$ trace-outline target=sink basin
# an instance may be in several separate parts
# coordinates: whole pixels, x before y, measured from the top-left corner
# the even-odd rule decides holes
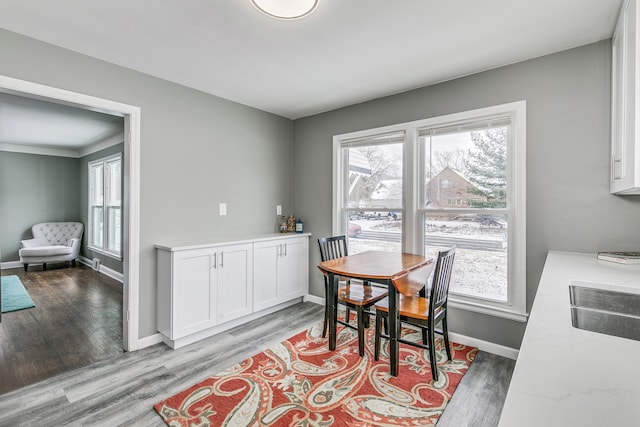
[[[569,285],[572,325],[576,328],[640,341],[640,294],[620,292],[574,285]]]

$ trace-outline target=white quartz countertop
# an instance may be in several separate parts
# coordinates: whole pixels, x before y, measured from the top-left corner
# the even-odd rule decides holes
[[[571,321],[569,286],[575,280],[577,285],[595,287],[640,294],[640,266],[619,265],[597,260],[596,255],[550,252],[546,261],[499,423],[499,427],[581,426],[640,426],[640,341],[631,340],[574,328]]]
[[[168,251],[180,251],[205,248],[223,244],[232,244],[251,243],[261,241],[285,239],[299,237],[309,237],[312,233],[269,233],[265,234],[242,236],[222,236],[204,237],[195,239],[179,241],[165,242],[156,243],[155,248]]]

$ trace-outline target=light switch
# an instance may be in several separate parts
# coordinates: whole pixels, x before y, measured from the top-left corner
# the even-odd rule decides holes
[[[219,206],[219,215],[226,215],[227,213],[227,204],[225,203],[220,203]]]
[[[276,208],[276,215],[282,215],[282,207],[281,205],[277,205]]]

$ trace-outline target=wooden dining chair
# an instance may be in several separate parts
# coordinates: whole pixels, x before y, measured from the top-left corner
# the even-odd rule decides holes
[[[368,309],[388,295],[387,289],[354,279],[341,278],[337,293],[338,303],[346,307],[346,313],[344,321],[339,319],[337,321],[342,325],[358,330],[358,343],[360,356],[364,356],[364,347],[365,329],[369,327],[370,317],[374,313]],[[318,242],[320,250],[321,262],[342,257],[348,256],[346,237],[342,235],[330,237],[319,238]],[[325,300],[325,312],[323,330],[323,338],[326,334],[329,320],[329,302]],[[349,324],[351,308],[356,311],[356,326]],[[327,275],[325,275],[325,299],[328,294],[328,288],[329,284]]]
[[[422,343],[405,340],[398,336],[398,341],[413,346],[428,350],[429,354],[433,380],[438,381],[435,345],[435,333],[443,336],[448,360],[452,359],[449,343],[447,321],[447,306],[449,287],[455,254],[455,247],[439,252],[428,299],[426,296],[426,285],[416,294],[409,295],[399,294],[398,303],[398,310],[400,317],[400,326],[405,323],[418,327],[422,333]],[[374,348],[374,358],[378,361],[380,352],[381,338],[390,338],[387,334],[382,334],[382,324],[388,325],[388,299],[385,298],[375,305],[376,317]],[[441,322],[442,330],[436,330],[436,327]]]

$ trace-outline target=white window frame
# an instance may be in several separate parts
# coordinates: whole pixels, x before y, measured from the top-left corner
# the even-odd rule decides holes
[[[490,116],[502,116],[509,115],[511,119],[511,136],[508,141],[508,184],[507,205],[511,212],[509,228],[508,257],[508,278],[507,303],[469,296],[451,294],[448,306],[518,321],[526,321],[528,315],[526,311],[526,100],[410,122],[333,136],[333,192],[332,226],[334,234],[345,234],[348,222],[343,204],[344,198],[344,179],[348,179],[341,149],[344,145],[356,139],[363,139],[377,135],[401,132],[405,133],[403,161],[404,203],[402,252],[424,254],[424,211],[420,204],[420,189],[424,187],[424,178],[420,172],[424,170],[421,148],[418,143],[418,130],[422,128],[444,126],[452,123],[469,121]]]
[[[122,158],[122,154],[118,153],[114,155],[88,162],[88,249],[100,253],[118,260],[122,260],[122,235],[120,239],[120,246],[119,251],[115,251],[111,250],[108,240],[110,225],[108,219],[108,208],[107,203],[108,199],[107,195],[109,190],[108,164],[119,160],[121,173],[123,169]],[[103,247],[97,246],[93,243],[94,241],[93,231],[94,229],[92,208],[93,192],[92,167],[97,165],[102,165],[103,178],[102,176],[103,192],[102,205],[103,213],[102,217],[103,221],[102,234],[102,239]],[[120,208],[121,228],[123,227],[122,220],[123,207],[122,204],[123,196],[121,189],[120,194],[121,203]],[[120,181],[122,185],[122,175]]]

